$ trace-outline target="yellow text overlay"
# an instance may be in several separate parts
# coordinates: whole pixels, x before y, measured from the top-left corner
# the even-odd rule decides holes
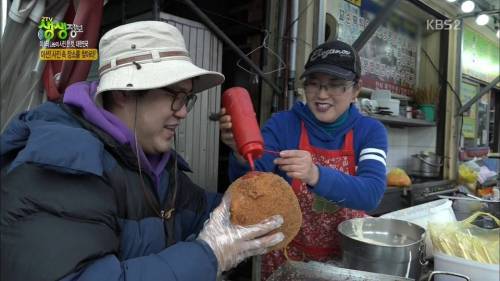
[[[40,54],[39,52],[40,60],[50,60],[98,60],[98,54],[97,49],[88,49],[66,48],[60,48],[56,49],[47,48],[40,49]]]

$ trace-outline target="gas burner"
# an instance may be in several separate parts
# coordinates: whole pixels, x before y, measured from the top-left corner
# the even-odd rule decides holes
[[[434,182],[439,181],[442,179],[439,177],[424,177],[412,175],[409,176],[413,184],[429,182]]]
[[[386,190],[381,202],[375,210],[368,212],[369,215],[374,216],[379,216],[383,214],[395,211],[439,199],[438,195],[453,195],[458,189],[456,183],[453,181],[440,179],[434,180],[427,178],[411,177],[413,183],[410,187],[404,188],[389,188]]]
[[[407,191],[403,194],[405,198],[406,197],[410,204],[412,206],[432,201],[439,199],[438,195],[450,195],[459,190],[455,182],[450,180],[435,180],[433,181],[428,178],[424,182],[422,178],[416,180]],[[417,181],[421,180],[421,182]]]

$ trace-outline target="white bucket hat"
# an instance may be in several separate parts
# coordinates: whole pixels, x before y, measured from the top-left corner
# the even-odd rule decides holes
[[[111,90],[139,90],[161,88],[193,77],[193,94],[224,83],[224,77],[221,73],[205,70],[192,63],[185,45],[184,38],[177,28],[167,23],[158,21],[141,21],[119,26],[105,33],[99,42],[99,72],[100,80],[97,90],[96,97],[100,93]]]

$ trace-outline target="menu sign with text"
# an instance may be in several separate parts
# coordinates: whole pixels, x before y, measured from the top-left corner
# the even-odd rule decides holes
[[[374,89],[386,89],[398,94],[409,96],[413,95],[416,81],[417,37],[417,24],[394,13],[385,23],[381,25],[359,53],[361,57],[363,86]],[[338,39],[351,44],[357,39],[362,32],[375,17],[382,7],[370,0],[363,0],[360,7],[345,1],[339,1],[331,2],[330,10],[338,23]]]

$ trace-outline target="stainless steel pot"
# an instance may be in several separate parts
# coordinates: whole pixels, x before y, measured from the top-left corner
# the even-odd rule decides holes
[[[400,220],[380,218],[357,218],[342,222],[338,227],[341,236],[342,258],[342,263],[344,267],[352,269],[374,272],[404,277],[419,280],[422,267],[425,263],[425,229],[415,224]]]
[[[433,153],[429,153],[419,152],[421,153],[412,155],[410,160],[409,167],[409,174],[411,175],[423,177],[438,177],[439,175],[442,164],[443,166],[441,156],[437,155]]]

